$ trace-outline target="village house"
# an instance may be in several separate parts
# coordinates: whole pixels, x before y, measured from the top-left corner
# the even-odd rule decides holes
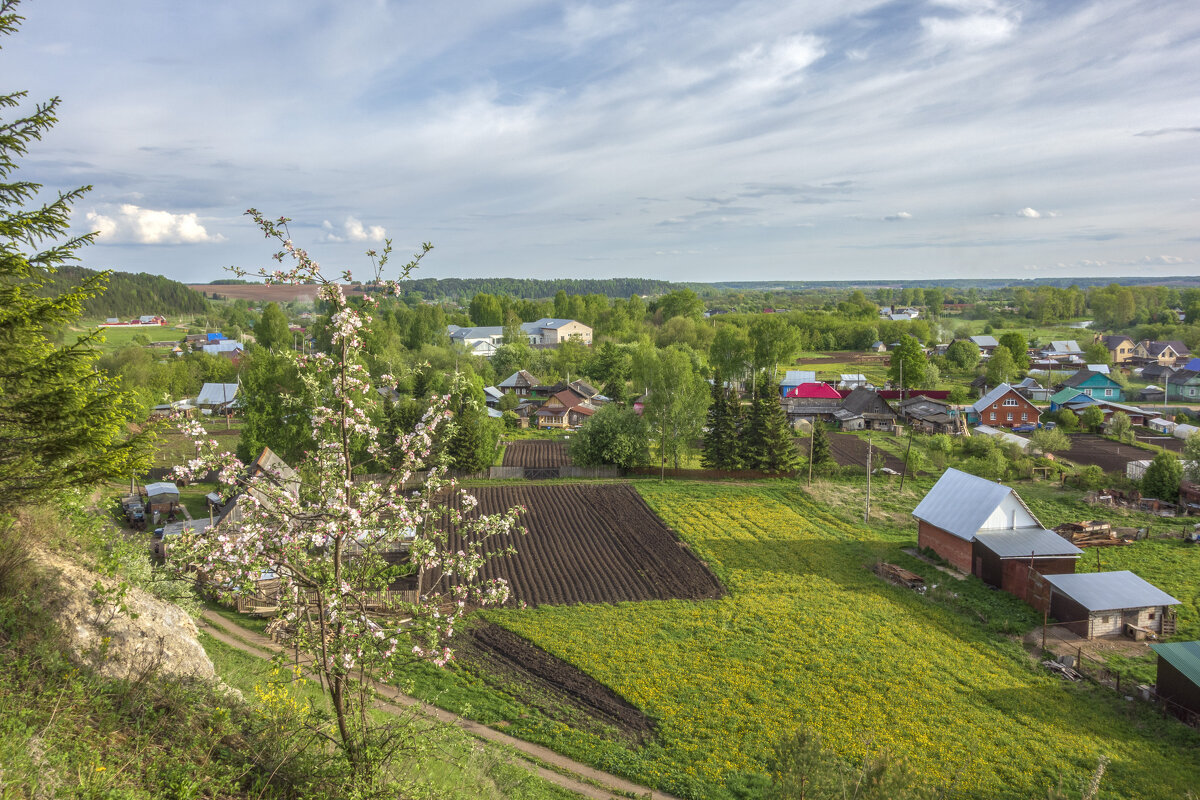
[[[1136,345],[1132,359],[1143,364],[1156,363],[1160,365],[1173,366],[1180,362],[1186,362],[1190,356],[1190,350],[1179,340],[1159,341],[1143,340]]]
[[[1155,692],[1159,698],[1167,701],[1167,709],[1183,720],[1200,717],[1200,641],[1150,644],[1150,648],[1158,655]]]
[[[116,317],[110,317],[98,327],[142,326],[164,326],[168,324],[166,319],[161,315],[142,315],[127,321],[123,321]]]
[[[1052,531],[1046,529],[1012,488],[951,468],[947,470],[912,512],[918,523],[918,547],[930,549],[959,569],[1028,602],[1040,586],[1034,574],[1074,573],[1076,561],[1083,551]]]
[[[558,428],[563,429],[576,427],[584,423],[598,410],[596,406],[587,401],[572,389],[564,389],[548,397],[534,413],[537,428]]]
[[[179,506],[180,498],[179,488],[172,482],[156,482],[145,485],[146,501],[145,505],[146,511],[152,514],[158,513],[170,514]]]
[[[944,433],[949,434],[958,433],[957,420],[948,403],[919,394],[897,404],[897,410],[901,417],[918,432],[928,434]]]
[[[1130,337],[1122,335],[1107,335],[1099,339],[1105,346],[1109,353],[1112,364],[1118,366],[1129,362],[1133,359],[1136,345]]]
[[[1166,379],[1166,397],[1168,401],[1174,400],[1189,403],[1200,402],[1200,372],[1183,369],[1171,374]]]
[[[838,388],[844,390],[852,390],[858,388],[867,386],[868,382],[864,374],[858,373],[853,374],[840,374],[840,379],[838,383]]]
[[[969,407],[968,419],[971,423],[1012,428],[1020,426],[1037,425],[1040,419],[1040,410],[1007,383],[1003,383],[993,389]]]
[[[1163,617],[1180,602],[1130,571],[1078,574],[1045,574],[1044,578],[1049,587],[1049,614],[1078,636],[1089,639],[1130,633],[1140,639],[1148,632],[1158,635],[1162,632]]]
[[[889,404],[873,390],[859,387],[853,390],[842,400],[840,408],[834,412],[834,418],[843,430],[861,430],[894,431],[896,427],[896,414]]]
[[[811,423],[815,421],[833,422],[835,413],[841,408],[842,396],[836,389],[826,383],[805,383],[791,389],[788,395],[782,402],[790,424],[795,427],[802,423]]]
[[[1066,340],[1064,341],[1053,341],[1046,347],[1042,349],[1041,354],[1043,358],[1055,361],[1061,361],[1082,356],[1082,351],[1076,340]]]
[[[816,383],[815,371],[807,370],[787,370],[783,379],[780,383],[780,388],[781,396],[789,396],[790,391],[804,384]]]
[[[521,397],[530,397],[534,387],[540,384],[540,380],[525,370],[518,370],[499,384],[497,388],[506,394],[511,393]]]
[[[969,340],[978,346],[982,354],[986,357],[990,356],[995,349],[999,344],[998,340],[993,335],[984,334],[969,337]]]
[[[556,347],[567,340],[575,340],[589,346],[592,344],[592,328],[575,320],[550,318],[543,318],[533,322],[521,323],[520,327],[530,346],[537,347]],[[504,341],[504,326],[485,326],[465,327],[454,325],[447,325],[447,331],[452,342],[464,345],[474,354],[490,357]]]
[[[204,383],[195,401],[195,406],[203,412],[214,414],[223,414],[231,412],[237,404],[237,395],[240,387],[238,383]]]
[[[1064,389],[1075,389],[1090,397],[1109,400],[1118,402],[1124,399],[1122,386],[1109,375],[1089,368],[1079,370],[1069,377],[1061,384]]]
[[[1017,391],[1032,402],[1047,402],[1051,394],[1050,390],[1044,387],[1035,379],[1031,377],[1027,377],[1013,386]]]

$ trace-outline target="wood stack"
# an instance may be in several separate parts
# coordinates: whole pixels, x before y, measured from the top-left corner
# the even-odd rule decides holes
[[[894,564],[880,561],[873,570],[876,574],[894,584],[918,591],[924,591],[926,587],[924,578],[919,575]]]
[[[1082,548],[1087,547],[1119,546],[1133,543],[1131,539],[1118,537],[1110,523],[1096,520],[1060,524],[1053,530],[1065,539]]]

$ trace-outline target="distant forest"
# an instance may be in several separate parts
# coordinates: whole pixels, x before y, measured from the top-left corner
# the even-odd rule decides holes
[[[206,312],[207,302],[203,296],[182,283],[157,275],[142,273],[114,272],[110,276],[106,291],[84,302],[84,316],[94,318],[118,317],[125,319],[141,315],[160,314],[168,317]],[[61,293],[79,285],[86,279],[96,275],[98,271],[76,266],[65,266],[49,277],[42,294],[48,295]]]
[[[1041,286],[1064,288],[1075,286],[1081,288],[1118,284],[1124,286],[1160,286],[1180,288],[1200,287],[1200,276],[1138,277],[1062,277],[1027,279],[1002,278],[990,279],[922,279],[830,281],[733,281],[710,283],[693,283],[683,284],[697,291],[704,289],[766,291],[800,291],[827,288],[831,289],[926,288],[939,288],[992,290],[1013,287],[1035,288]]]
[[[599,294],[612,298],[627,298],[633,295],[660,295],[671,291],[678,286],[668,281],[634,278],[590,279],[559,279],[547,280],[508,278],[434,279],[410,279],[402,284],[407,293],[419,292],[424,299],[466,302],[479,293],[530,299],[550,299],[562,290],[569,295]]]

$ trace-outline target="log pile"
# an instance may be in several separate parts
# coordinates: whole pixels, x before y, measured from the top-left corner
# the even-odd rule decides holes
[[[1079,522],[1065,523],[1056,527],[1055,532],[1080,548],[1089,547],[1117,546],[1131,544],[1133,539],[1120,537],[1114,532],[1110,523],[1097,520],[1088,520]]]
[[[885,562],[878,562],[873,570],[876,574],[894,584],[920,592],[924,592],[926,588],[925,579],[921,576],[897,565]]]

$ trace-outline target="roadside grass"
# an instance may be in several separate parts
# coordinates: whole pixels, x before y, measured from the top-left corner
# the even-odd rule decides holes
[[[628,770],[631,777],[689,797],[729,798],[764,782],[765,759],[775,745],[801,725],[815,731],[842,757],[856,760],[879,748],[910,761],[925,783],[947,789],[952,797],[1028,798],[1042,795],[1062,777],[1077,784],[1087,779],[1101,755],[1112,759],[1103,784],[1106,798],[1176,797],[1193,787],[1200,761],[1200,735],[1142,705],[1131,705],[1106,690],[1066,685],[1035,667],[1015,637],[1036,624],[1030,607],[973,579],[958,583],[899,550],[916,539],[897,516],[920,492],[908,483],[903,497],[875,500],[889,519],[866,528],[848,519],[851,503],[832,509],[806,495],[792,480],[753,484],[635,483],[647,501],[722,578],[731,594],[720,601],[557,607],[491,612],[488,616],[586,671],[645,711],[657,721],[658,741],[618,761],[612,749],[563,730],[553,739],[576,752],[595,746],[591,759]],[[883,583],[868,570],[880,558],[899,562],[940,585],[927,597]],[[838,482],[816,487],[822,499],[856,485]]]

